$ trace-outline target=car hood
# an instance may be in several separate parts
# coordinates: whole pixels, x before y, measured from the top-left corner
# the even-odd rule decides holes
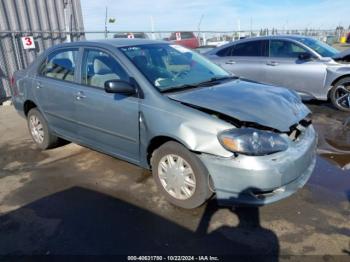
[[[284,132],[290,131],[290,127],[306,117],[310,112],[308,108],[302,103],[299,96],[293,91],[283,88],[260,84],[252,82],[239,80],[236,80],[213,86],[194,89],[173,93],[169,93],[168,97],[176,101],[217,112],[231,117],[243,122],[250,122],[275,129]]]
[[[346,61],[350,62],[350,48],[348,49],[347,49],[339,53],[338,53],[332,57],[335,60],[348,60]]]

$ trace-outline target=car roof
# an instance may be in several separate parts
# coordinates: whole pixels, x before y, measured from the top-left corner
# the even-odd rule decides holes
[[[297,40],[308,38],[313,38],[309,36],[299,35],[270,35],[266,36],[260,36],[247,38],[239,40],[230,43],[246,42],[258,40],[262,40],[279,39],[289,39],[299,41]]]
[[[231,42],[228,43],[217,47],[207,52],[206,54],[214,54],[220,50],[221,50],[227,47],[241,43],[247,43],[253,41],[262,40],[281,39],[287,39],[291,40],[298,41],[299,39],[312,38],[312,37],[301,35],[267,35],[269,36],[264,36],[250,37]]]
[[[139,45],[152,44],[169,44],[169,42],[163,41],[144,39],[136,38],[132,39],[124,38],[116,38],[114,39],[93,40],[86,40],[67,43],[57,45],[57,46],[54,47],[62,47],[66,46],[68,47],[92,45],[97,46],[101,46],[118,47],[123,47]]]
[[[302,35],[271,35],[269,36],[264,36],[268,39],[274,39],[278,38],[278,39],[282,38],[287,39],[299,40],[300,39],[311,38],[313,37]]]

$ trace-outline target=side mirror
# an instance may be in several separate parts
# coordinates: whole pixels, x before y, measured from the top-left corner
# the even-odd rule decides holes
[[[312,57],[310,53],[300,53],[298,57],[299,60],[310,60]]]
[[[115,93],[127,95],[133,95],[136,93],[136,89],[129,83],[125,81],[121,80],[110,80],[105,82],[104,88],[107,93]]]

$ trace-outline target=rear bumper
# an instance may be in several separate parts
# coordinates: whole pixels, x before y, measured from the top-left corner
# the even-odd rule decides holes
[[[23,117],[25,117],[24,108],[24,104],[23,97],[21,96],[12,96],[11,99],[14,107],[19,114]]]
[[[234,204],[263,205],[275,202],[291,195],[296,192],[299,188],[303,187],[310,177],[314,169],[316,161],[316,154],[317,136],[313,127],[309,126],[298,142],[291,142],[289,147],[286,151],[266,156],[248,156],[240,155],[234,158],[227,158],[219,157],[203,154],[199,156],[208,170],[211,176],[219,203],[226,204]]]

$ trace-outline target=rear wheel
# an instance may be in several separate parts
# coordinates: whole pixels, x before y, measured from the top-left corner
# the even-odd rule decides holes
[[[32,137],[32,138],[39,148],[43,149],[43,150],[51,148],[57,145],[59,140],[57,136],[53,135],[51,131],[49,130],[48,125],[46,121],[42,115],[40,111],[35,108],[32,108],[28,113],[27,118],[28,128]]]
[[[212,192],[209,187],[209,176],[208,172],[203,164],[197,156],[178,143],[171,141],[164,144],[153,153],[151,161],[153,176],[159,189],[169,202],[180,207],[189,209],[197,207],[203,204],[212,194]]]
[[[344,77],[335,83],[333,87],[330,92],[330,98],[333,105],[338,109],[344,111],[350,112],[350,77]]]

